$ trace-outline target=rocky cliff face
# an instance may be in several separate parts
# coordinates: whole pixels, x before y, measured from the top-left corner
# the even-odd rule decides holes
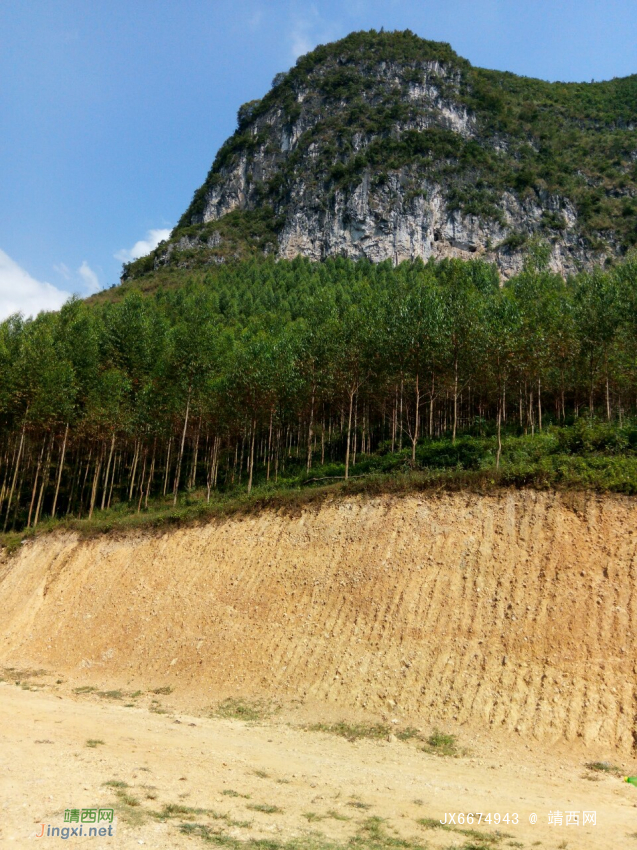
[[[256,252],[291,258],[299,254],[317,260],[336,255],[379,261],[478,256],[496,262],[505,277],[519,270],[530,241],[538,237],[550,245],[552,269],[567,274],[620,254],[637,240],[637,142],[634,131],[637,120],[637,78],[577,86],[545,83],[473,68],[447,45],[424,41],[409,33],[371,33],[358,33],[303,57],[288,74],[278,75],[268,96],[240,107],[236,134],[223,145],[207,178],[170,239],[141,267],[130,266],[129,276],[167,264],[186,266],[218,262]],[[612,147],[614,160],[609,168],[608,147]]]

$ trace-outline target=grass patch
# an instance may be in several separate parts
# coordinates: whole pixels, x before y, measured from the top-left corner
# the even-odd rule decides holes
[[[605,773],[616,775],[621,775],[621,768],[607,761],[603,761],[599,762],[589,762],[584,765],[590,771]]]
[[[423,750],[427,753],[444,757],[458,757],[466,752],[458,747],[456,738],[453,734],[444,733],[435,728],[427,740]]]
[[[117,812],[128,825],[133,827],[137,827],[143,824],[146,820],[148,816],[148,812],[143,808],[139,799],[127,791],[129,787],[127,783],[119,780],[111,780],[102,784],[112,789],[116,797],[116,801],[114,807]]]
[[[283,809],[277,806],[269,804],[248,804],[247,807],[248,809],[262,813],[268,814],[272,814],[283,813]]]
[[[75,694],[86,694],[94,692],[96,688],[92,686],[83,686],[72,689]]]
[[[138,827],[145,823],[148,817],[148,813],[141,805],[139,800],[126,792],[125,790],[115,789],[117,800],[114,806],[117,813],[127,825],[134,827]]]
[[[390,734],[394,734],[401,742],[421,737],[419,731],[412,726],[398,731],[394,726],[386,724],[352,723],[342,721],[334,724],[317,723],[304,727],[307,731],[322,732],[339,736],[351,742],[363,739],[378,740],[387,740]]]
[[[124,697],[124,693],[120,690],[111,690],[109,691],[98,691],[97,696],[104,698],[116,700],[120,700]]]
[[[242,698],[228,698],[216,705],[210,716],[219,718],[241,720],[245,722],[259,722],[272,716],[279,708],[268,702],[261,700],[250,701]]]
[[[186,806],[181,804],[165,804],[160,812],[156,813],[156,817],[161,820],[166,820],[174,818],[190,818],[195,816],[205,814],[216,818],[216,813],[206,809]]]
[[[89,748],[96,748],[100,745],[104,745],[105,743],[103,740],[99,739],[87,739],[85,746]]]
[[[229,815],[217,812],[214,810],[188,806],[181,804],[165,804],[160,811],[151,813],[154,818],[161,821],[169,821],[174,819],[191,820],[196,816],[204,816],[216,821],[224,821],[228,826],[243,828],[249,828],[253,824],[249,821],[239,821],[232,819]],[[199,827],[203,824],[193,824],[193,826]],[[186,826],[185,823],[180,826]]]
[[[125,805],[131,807],[137,807],[141,805],[139,799],[129,794],[123,792],[119,793],[118,791],[118,796],[121,802]]]
[[[438,830],[457,833],[480,843],[476,846],[476,850],[482,850],[485,844],[497,844],[503,840],[508,838],[512,838],[511,834],[502,833],[498,831],[492,832],[483,832],[470,828],[466,828],[452,824],[443,824],[438,820],[430,818],[422,818],[415,821],[422,827],[429,830]],[[471,844],[466,849],[470,850]]]
[[[289,840],[275,838],[259,839],[252,838],[242,839],[220,831],[215,827],[201,823],[186,823],[179,825],[180,832],[185,835],[199,837],[209,844],[234,850],[427,850],[426,846],[417,841],[402,839],[390,833],[382,819],[377,817],[369,817],[358,828],[356,834],[344,843],[331,840],[318,833],[314,833]],[[474,846],[474,850],[489,850],[484,843]],[[464,850],[471,850],[472,845],[465,845]]]
[[[351,818],[333,809],[329,809],[325,817],[330,818],[334,820],[346,822],[351,820]]]
[[[163,686],[165,687],[160,687],[153,690],[152,689],[152,693],[156,695],[168,695],[172,694],[173,690],[172,686]]]

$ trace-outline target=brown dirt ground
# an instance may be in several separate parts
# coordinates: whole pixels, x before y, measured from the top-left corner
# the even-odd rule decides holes
[[[8,668],[0,695],[3,735],[2,840],[25,841],[19,818],[27,808],[31,822],[72,805],[86,805],[85,796],[114,799],[101,783],[120,776],[131,785],[156,784],[160,803],[177,803],[187,788],[187,805],[233,812],[236,820],[252,819],[257,834],[289,836],[313,829],[343,841],[366,815],[384,817],[404,836],[439,846],[462,845],[466,837],[419,828],[414,819],[463,810],[521,811],[520,841],[573,848],[636,846],[637,790],[612,777],[583,771],[584,762],[608,758],[629,772],[637,772],[637,611],[634,600],[637,547],[637,502],[628,498],[508,490],[497,495],[453,494],[339,500],[293,514],[269,512],[161,533],[82,540],[69,533],[34,539],[0,564],[0,663]],[[414,742],[351,742],[298,729],[300,723],[341,720],[413,724],[426,736],[436,726],[455,733],[474,756],[449,760],[426,755]],[[257,727],[208,717],[211,706],[227,696],[275,701],[283,711]],[[530,810],[545,818],[551,808],[568,806],[604,812],[604,829],[580,828],[557,839],[547,826],[527,824]],[[179,835],[173,820],[164,824],[142,813],[145,822],[121,832],[155,847],[197,845],[201,839]],[[242,812],[248,801],[220,795],[227,775],[251,800],[279,805],[283,813]],[[347,821],[322,816],[355,792],[372,806]],[[25,681],[49,683],[38,694],[11,684],[25,679],[25,667],[48,673]],[[79,687],[122,691],[122,698],[72,693]],[[152,783],[131,773],[146,764],[153,773]],[[82,746],[90,736],[107,741],[93,750]],[[273,779],[255,777],[253,770],[264,769]],[[171,687],[169,696],[149,692]],[[302,818],[311,810],[321,819]]]
[[[462,735],[469,754],[453,759],[427,754],[417,742],[363,740],[352,743],[329,733],[306,731],[290,713],[256,724],[178,713],[158,714],[93,694],[75,694],[42,675],[25,679],[33,690],[25,690],[9,681],[0,686],[0,846],[31,847],[42,823],[63,826],[63,809],[114,805],[119,814],[116,839],[69,839],[95,848],[193,848],[206,846],[200,838],[181,834],[179,825],[195,821],[236,840],[275,839],[283,843],[314,836],[320,848],[319,832],[340,847],[371,818],[382,818],[386,834],[435,849],[471,846],[472,839],[461,833],[427,829],[418,824],[419,819],[445,820],[445,812],[518,813],[520,823],[499,826],[502,837],[484,845],[495,850],[512,847],[581,850],[607,850],[637,846],[637,790],[613,775],[587,771],[580,756],[490,735]],[[596,811],[596,826],[548,825],[548,813],[556,811]],[[152,815],[168,804],[205,809],[205,814],[178,814],[162,822]],[[106,782],[127,782],[124,792],[140,802],[129,807]],[[276,806],[280,811],[265,814],[249,807],[256,804]],[[473,827],[479,833],[495,832],[494,825]],[[105,742],[92,749],[85,744],[90,738]],[[532,812],[539,816],[535,826],[528,822]]]

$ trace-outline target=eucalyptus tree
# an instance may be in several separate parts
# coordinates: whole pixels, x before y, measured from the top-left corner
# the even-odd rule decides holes
[[[497,403],[496,422],[497,445],[496,458],[496,468],[499,468],[502,448],[501,429],[506,407],[506,388],[509,377],[514,366],[522,322],[522,318],[518,304],[511,289],[503,289],[493,293],[486,302],[484,316],[484,348],[480,360],[484,373],[491,381],[495,387]]]
[[[483,344],[483,312],[485,299],[498,290],[499,282],[496,268],[480,261],[465,263],[459,260],[443,260],[436,269],[442,301],[443,316],[441,321],[453,402],[452,419],[452,441],[455,445],[458,426],[458,400],[461,393],[470,383],[476,372],[479,353]]]
[[[603,379],[607,420],[611,420],[610,377],[611,353],[618,335],[622,318],[619,292],[612,275],[595,268],[592,272],[583,273],[576,278],[574,289],[575,316],[581,356],[586,365],[588,376],[589,402],[589,416],[594,417],[594,395],[599,376]]]
[[[378,315],[369,297],[364,297],[356,303],[345,304],[341,307],[339,316],[327,325],[326,330],[335,341],[333,358],[331,368],[334,379],[336,395],[344,400],[347,412],[346,417],[345,480],[349,477],[350,458],[352,450],[352,421],[354,409],[354,401],[361,388],[371,376],[381,355],[374,343],[378,333]]]
[[[185,296],[177,306],[177,314],[169,334],[166,373],[172,391],[172,404],[174,412],[183,411],[183,424],[177,457],[173,488],[173,505],[177,503],[188,424],[193,403],[200,404],[202,395],[210,375],[218,365],[217,360],[219,330],[216,320],[210,316],[209,306],[203,293],[196,291]]]
[[[518,368],[520,379],[520,398],[524,397],[526,408],[526,426],[535,431],[535,411],[537,403],[537,421],[539,429],[543,428],[542,411],[542,378],[547,374],[554,353],[551,349],[551,342],[558,343],[555,334],[561,323],[560,312],[567,305],[563,297],[565,283],[560,276],[551,272],[548,265],[549,253],[547,246],[537,243],[532,245],[521,272],[511,283],[520,309],[521,323],[520,330]],[[567,353],[563,349],[563,342],[568,339],[568,326],[564,324],[561,355],[563,363],[567,358]]]
[[[254,477],[255,447],[257,431],[268,419],[272,421],[273,412],[289,384],[294,379],[296,356],[294,336],[285,329],[276,334],[271,327],[266,330],[258,321],[245,329],[240,336],[234,348],[226,376],[228,397],[234,402],[236,414],[239,418],[247,414],[247,421],[244,426],[249,440],[248,457],[248,494],[252,489]]]

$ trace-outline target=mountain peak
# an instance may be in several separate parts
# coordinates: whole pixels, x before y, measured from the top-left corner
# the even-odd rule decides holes
[[[410,31],[354,33],[302,56],[288,72],[276,75],[269,93],[238,108],[238,129],[220,148],[210,171],[166,244],[124,270],[130,278],[163,265],[198,266],[256,254],[290,258],[301,254],[317,261],[336,254],[375,261],[479,256],[497,263],[505,277],[520,269],[527,244],[540,238],[550,244],[552,268],[565,274],[617,257],[637,242],[634,215],[637,210],[637,76],[600,83],[552,83],[474,67],[445,43],[423,40]]]

